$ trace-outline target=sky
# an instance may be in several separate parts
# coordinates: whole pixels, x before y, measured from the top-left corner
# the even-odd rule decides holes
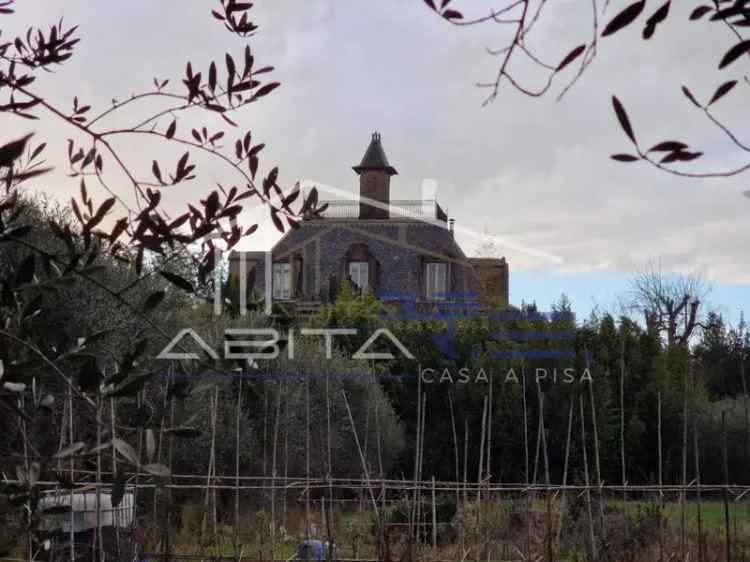
[[[599,41],[598,58],[562,100],[555,101],[571,72],[554,82],[551,95],[540,99],[525,98],[504,84],[496,101],[482,106],[486,93],[475,85],[493,78],[499,60],[486,51],[507,45],[508,31],[501,26],[455,28],[431,13],[422,0],[260,0],[251,12],[260,32],[249,41],[258,62],[276,67],[272,77],[283,84],[273,94],[235,115],[242,132],[251,128],[255,142],[266,142],[260,171],[279,165],[281,186],[290,187],[298,180],[355,193],[359,182],[351,167],[360,161],[373,131],[379,131],[389,160],[398,171],[391,184],[392,199],[419,199],[425,178],[436,181],[438,201],[456,221],[457,237],[469,256],[488,235],[494,236],[498,252],[509,260],[511,303],[535,301],[543,310],[565,292],[582,318],[592,310],[616,310],[633,275],[654,264],[667,272],[704,274],[713,287],[708,302],[735,322],[741,310],[750,310],[750,244],[748,176],[705,181],[678,178],[639,163],[619,164],[608,156],[630,150],[629,142],[618,126],[610,104],[613,93],[625,104],[639,140],[646,146],[668,139],[684,140],[708,156],[682,170],[717,170],[742,162],[743,155],[681,95],[681,84],[705,100],[721,82],[749,73],[748,61],[739,61],[720,74],[716,62],[735,41],[718,24],[686,22],[695,1],[673,2],[671,15],[649,42],[641,40],[641,24]],[[16,14],[1,19],[3,38],[24,32],[29,25],[64,21],[79,25],[82,40],[73,59],[52,74],[41,76],[37,85],[51,103],[70,109],[74,95],[96,109],[151,87],[152,77],[170,78],[177,88],[187,61],[204,71],[211,60],[223,61],[225,51],[240,57],[246,42],[228,34],[209,14],[216,3],[208,0],[161,0],[36,2],[19,0]],[[540,56],[556,65],[574,46],[591,40],[591,2],[560,0],[551,4],[527,44]],[[37,141],[48,141],[47,156],[57,169],[34,186],[64,201],[77,192],[79,182],[66,176],[66,138],[82,139],[65,123],[46,118],[36,123],[0,115],[2,139],[35,130]],[[189,201],[206,194],[217,181],[230,186],[236,179],[225,165],[195,157],[203,172],[201,181],[164,191],[165,202],[177,212]],[[179,156],[130,137],[114,139],[119,150],[149,179],[151,160],[157,155],[168,169]],[[717,115],[750,137],[750,114],[746,109],[748,84],[742,83],[717,105]],[[249,212],[242,221],[262,220],[261,229],[242,246],[247,249],[269,248],[277,235],[266,215]],[[147,100],[135,105],[133,111],[103,123],[119,128],[164,106]],[[510,68],[529,86],[539,85],[545,77],[520,58]],[[220,120],[181,116],[179,131],[201,124],[233,134]],[[494,3],[453,0],[452,6],[477,16]],[[606,21],[630,2],[612,0],[602,21]],[[127,197],[130,187],[112,171],[111,185]],[[92,186],[95,199],[106,197]],[[165,129],[171,117],[158,123]]]

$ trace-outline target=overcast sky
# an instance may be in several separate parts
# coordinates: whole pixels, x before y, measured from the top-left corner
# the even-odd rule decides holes
[[[716,24],[685,25],[694,1],[673,2],[673,13],[649,43],[640,39],[641,25],[601,41],[597,61],[563,100],[525,98],[505,86],[495,102],[481,108],[485,93],[474,86],[493,77],[498,62],[484,50],[504,46],[507,36],[499,26],[457,29],[432,15],[421,0],[260,0],[251,12],[261,31],[250,42],[260,63],[274,65],[282,87],[236,116],[243,131],[250,127],[256,140],[267,143],[260,166],[265,171],[279,164],[284,187],[305,179],[354,192],[358,181],[351,168],[362,157],[372,131],[379,130],[388,159],[399,170],[390,187],[393,199],[419,198],[423,179],[435,178],[440,202],[457,221],[462,244],[469,255],[481,240],[474,233],[492,232],[511,267],[511,301],[536,300],[543,309],[564,291],[584,315],[595,304],[611,309],[630,276],[655,261],[668,271],[704,273],[714,284],[712,302],[736,321],[740,309],[750,310],[749,203],[740,193],[750,187],[748,177],[706,181],[679,179],[639,164],[619,164],[609,159],[611,153],[629,151],[629,143],[616,124],[610,101],[613,92],[624,102],[643,145],[677,137],[715,158],[684,169],[722,169],[742,157],[681,95],[680,86],[686,84],[701,98],[708,98],[720,83],[750,70],[742,60],[721,75],[715,71],[718,60],[734,40]],[[40,77],[39,85],[52,103],[70,108],[74,94],[95,108],[106,108],[110,100],[148,89],[154,76],[179,82],[188,59],[204,70],[211,60],[222,61],[227,50],[239,57],[245,44],[225,31],[208,13],[215,3],[207,0],[133,0],[118,2],[18,0],[16,14],[0,20],[4,37],[63,16],[68,23],[80,25],[81,42],[73,59],[53,75]],[[529,44],[555,65],[571,48],[590,39],[590,1],[554,1]],[[38,186],[61,200],[69,198],[79,184],[64,175],[65,138],[75,135],[65,123],[23,121],[0,115],[2,138],[36,130],[39,139],[50,141],[49,157],[58,169]],[[183,185],[165,194],[176,212],[184,202],[206,193],[215,180],[230,186],[235,179],[229,169],[206,160],[206,182]],[[719,116],[733,119],[750,142],[750,114],[747,110],[748,86],[743,84],[719,103]],[[125,138],[117,145],[143,169],[141,177],[150,177],[151,147]],[[256,249],[271,245],[275,233],[266,225],[245,245]],[[516,70],[531,86],[542,78],[517,63]],[[612,0],[605,21],[630,2]],[[146,102],[134,113],[146,115],[157,106]],[[120,191],[130,192],[120,177],[111,178]],[[454,0],[457,9],[479,3]],[[208,121],[213,131],[223,127],[220,121]],[[539,256],[539,252],[560,258],[554,262]],[[179,129],[190,127],[185,117]]]

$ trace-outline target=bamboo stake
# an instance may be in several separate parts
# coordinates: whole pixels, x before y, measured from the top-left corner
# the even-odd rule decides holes
[[[75,527],[74,522],[74,512],[73,508],[74,502],[74,495],[73,490],[71,487],[69,499],[70,510],[69,539],[70,547],[69,552],[71,561],[75,561],[74,532]],[[70,444],[74,443],[73,408],[72,393],[72,387],[68,384],[67,392],[67,396],[69,423],[68,425],[69,433],[69,442]],[[74,469],[74,457],[71,455],[70,462],[70,481],[75,482]],[[135,555],[135,546],[132,554]],[[113,456],[116,454],[113,448]]]
[[[279,380],[277,384],[277,394],[272,449],[272,477],[271,500],[271,537],[272,541],[271,550],[271,558],[275,561],[276,553],[276,500],[275,496],[277,472],[277,450],[281,397],[282,384]]]
[[[363,452],[366,460],[368,458],[368,450],[370,427],[370,400],[365,400],[365,423],[363,443]],[[369,385],[368,388],[369,391]]]
[[[452,396],[450,391],[448,391],[449,405],[454,448],[456,482],[460,481],[459,454],[456,428],[454,410]],[[458,506],[460,500],[458,488],[457,486],[456,497],[456,506]]]
[[[169,478],[169,483],[171,486],[173,479],[173,454],[174,434],[170,431],[168,442],[168,466],[170,475]],[[168,513],[171,528],[174,506],[172,487],[170,486],[168,490]],[[175,398],[173,394],[170,398],[170,427],[175,427]],[[171,547],[170,543],[171,539],[171,535],[168,528],[166,535],[166,546],[165,551],[167,554],[171,553]],[[171,373],[175,366],[170,365]],[[165,556],[165,558],[168,562],[169,558]]]
[[[204,502],[204,509],[201,526],[201,557],[205,551],[207,519],[209,514],[209,508],[212,488],[211,483],[215,467],[215,437],[216,429],[215,402],[212,394],[209,400],[209,421],[211,428],[211,441],[209,455],[209,460],[206,479]]]
[[[234,548],[236,561],[239,562],[241,557],[240,550],[240,492],[239,488],[240,484],[240,445],[242,397],[243,378],[239,376],[238,384],[236,414],[235,456],[235,487],[234,518],[235,522],[234,537]]]
[[[543,427],[542,414],[542,408],[541,404],[542,400],[542,394],[539,380],[536,381],[538,407],[537,434],[536,442],[533,474],[532,483],[537,484],[538,469],[540,457]]]
[[[283,447],[284,451],[284,474],[285,480],[288,476],[288,449],[290,417],[289,402],[289,397],[285,395],[284,408],[285,412],[284,419],[284,443]],[[287,514],[288,510],[287,501],[287,491],[285,487],[283,494],[283,518],[282,520],[284,528],[286,529],[288,525]]]
[[[468,421],[465,417],[464,422],[464,449],[463,468],[464,466],[463,481],[464,503],[465,505],[467,501],[468,475],[468,448],[469,436]]]
[[[744,414],[744,418],[746,438],[747,448],[748,470],[750,470],[750,398],[748,394],[748,386],[745,374],[745,358],[746,350],[744,341],[741,341],[739,349],[739,354],[740,372],[743,392]]]
[[[530,483],[530,464],[529,453],[528,430],[528,406],[527,402],[525,362],[523,355],[521,358],[522,384],[523,421],[524,439],[524,451],[526,490],[526,536],[525,555],[526,559],[530,559],[531,555],[531,493],[528,487]]]
[[[147,462],[161,462],[162,443],[163,439],[165,416],[163,413],[166,412],[168,401],[168,391],[171,374],[165,382],[162,390],[163,394],[162,404],[162,416],[159,424],[158,445],[156,449],[155,460],[149,458]],[[165,528],[169,526],[161,526],[157,525],[157,517],[158,499],[160,495],[160,490],[155,487],[152,499],[152,523],[153,535],[160,527]]]
[[[700,463],[700,458],[698,446],[698,431],[696,419],[694,416],[693,421],[694,457],[696,476],[696,496],[698,543],[698,562],[702,562],[703,558],[702,539],[702,524],[701,501],[701,486]]]
[[[548,562],[552,562],[552,526],[551,503],[550,479],[549,462],[547,443],[547,430],[545,425],[544,408],[544,395],[542,392],[540,403],[543,453],[545,465],[545,483],[547,487],[545,492],[546,498],[547,524],[546,542],[547,544],[547,558]]]
[[[620,360],[620,398],[620,446],[621,468],[621,484],[626,487],[627,479],[625,445],[625,412],[624,391],[625,369],[625,327],[621,322],[621,337]],[[625,517],[625,527],[626,541],[629,537],[629,530],[628,519]],[[627,505],[627,492],[623,490],[623,510]]]
[[[483,406],[481,422],[480,452],[478,467],[477,486],[477,493],[476,500],[478,504],[481,500],[481,488],[483,469],[483,461],[485,442],[486,420],[487,417],[488,401],[486,394],[483,399]]]
[[[491,478],[491,456],[492,434],[493,399],[493,377],[491,372],[489,383],[488,419],[487,424],[487,444],[486,467],[485,473],[487,478]]]
[[[67,399],[63,403],[63,408],[61,413],[60,426],[60,433],[58,441],[58,450],[62,450],[66,443],[67,415],[68,402]],[[58,458],[56,464],[56,471],[60,472],[62,468],[62,459]]]
[[[729,485],[728,464],[727,442],[726,423],[726,411],[722,411],[722,431],[723,453],[723,459],[724,479],[725,487],[723,496],[725,523],[725,535],[726,557],[726,562],[731,562],[731,546],[729,520],[728,485]]]
[[[417,504],[418,490],[417,485],[419,470],[420,454],[421,422],[421,410],[422,404],[421,381],[421,375],[417,379],[418,384],[417,401],[416,430],[416,436],[414,474],[414,485],[413,502],[410,513],[410,537],[414,535],[415,529],[414,525],[417,514]],[[409,557],[412,558],[412,542],[410,538],[409,545]]]
[[[437,549],[437,527],[436,504],[436,499],[435,478],[433,474],[432,481],[432,545],[433,549]]]
[[[326,372],[325,386],[326,398],[326,420],[327,442],[327,472],[329,503],[329,508],[327,512],[326,524],[329,547],[327,553],[328,562],[332,562],[333,553],[330,545],[334,545],[333,532],[333,515],[334,503],[333,499],[332,474],[333,470],[332,461],[331,426],[330,392],[329,377],[329,373]]]
[[[684,488],[687,483],[687,454],[688,432],[688,384],[687,367],[683,372],[683,412],[682,427],[683,431],[682,442],[682,484]],[[681,538],[681,551],[683,560],[686,555],[687,542],[686,529],[686,497],[684,489],[680,495]],[[689,349],[685,352],[689,354]],[[688,356],[688,366],[690,361]]]
[[[659,500],[659,522],[660,562],[663,562],[664,556],[664,530],[663,515],[664,509],[663,490],[663,464],[662,453],[663,449],[662,444],[662,413],[661,392],[657,392],[657,419],[658,429],[657,433],[658,437],[658,472]]]
[[[27,424],[25,417],[21,419],[21,435],[23,447],[23,457],[26,477],[31,483],[30,473],[29,442]],[[34,556],[33,546],[32,517],[31,509],[27,509],[27,521],[26,532],[27,552],[28,562],[33,562]],[[25,413],[25,397],[22,392],[17,401],[17,406],[20,411]],[[92,557],[96,556],[96,547],[92,551]],[[98,526],[98,518],[99,512],[97,503],[97,528]],[[99,500],[98,491],[98,479],[97,481],[97,494],[96,499]],[[99,435],[100,429],[97,425],[97,435]],[[32,403],[36,402],[32,395]],[[99,415],[98,407],[97,409],[97,415]],[[32,383],[36,380],[32,378]],[[96,542],[94,542],[94,547],[96,546]]]
[[[589,535],[592,560],[597,560],[596,549],[596,545],[594,535],[594,529],[592,507],[591,503],[590,482],[588,466],[586,441],[584,403],[583,396],[580,396],[581,433],[585,482],[586,488],[586,498],[589,526]]]
[[[310,453],[310,441],[311,437],[310,430],[310,378],[308,374],[306,377],[306,394],[305,398],[306,406],[306,486],[305,512],[306,516],[306,538],[310,540],[311,528],[310,495],[310,484],[311,480],[310,473],[310,464],[311,460]]]
[[[574,404],[573,398],[571,395],[569,410],[567,433],[566,442],[564,463],[562,483],[563,489],[567,484],[570,447],[572,431],[573,414]],[[564,490],[561,494],[561,505],[558,520],[558,526],[556,538],[556,542],[558,549],[559,549],[563,518],[566,507],[567,494]]]
[[[524,447],[524,455],[525,477],[527,486],[530,482],[530,467],[528,435],[528,412],[527,408],[526,385],[525,362],[522,356],[521,360],[522,376],[522,393],[523,415]]]
[[[418,477],[418,489],[417,518],[418,526],[417,530],[420,536],[424,537],[424,528],[422,525],[423,510],[422,509],[422,471],[423,467],[424,445],[425,420],[426,414],[426,393],[423,393],[422,398],[421,418],[420,429],[420,447],[419,454]],[[421,558],[421,549],[420,551],[420,560]]]
[[[101,445],[102,423],[102,401],[101,394],[99,391],[96,398],[96,435],[97,445],[96,468],[96,492],[95,499],[96,523],[95,544],[98,548],[99,560],[103,560],[103,547],[101,517],[101,486],[102,482],[101,459]],[[91,555],[96,555],[96,547]]]
[[[483,459],[485,443],[486,422],[488,405],[488,399],[486,394],[483,399],[483,406],[481,422],[480,453],[478,465],[477,487],[476,502],[477,506],[476,515],[476,531],[477,541],[479,538],[479,534],[481,531],[482,520],[481,497],[481,493],[483,466]],[[477,556],[481,553],[478,551]]]
[[[365,475],[366,484],[369,491],[376,516],[376,520],[379,520],[379,511],[370,483],[369,473],[363,452],[361,447],[351,411],[345,391],[342,388],[342,393],[350,422],[362,465],[364,475]]]
[[[264,382],[264,412],[263,435],[263,475],[266,476],[267,474],[267,444],[268,422],[268,386]]]
[[[112,510],[113,522],[115,526],[115,543],[117,556],[121,556],[120,547],[120,523],[119,510],[115,510],[114,506],[111,505]],[[111,396],[109,400],[110,410],[110,431],[112,439],[117,438],[116,425],[116,411],[115,398]],[[112,455],[112,463],[111,461],[113,479],[117,479],[117,460],[116,455]]]
[[[377,552],[379,560],[388,560],[387,533],[385,526],[388,522],[385,520],[386,504],[386,486],[384,480],[384,473],[381,444],[381,434],[379,416],[379,411],[380,401],[378,400],[375,407],[375,417],[377,444],[378,460],[379,471],[381,482],[381,515],[384,519],[380,522],[380,535],[378,538],[378,545]]]
[[[547,437],[548,429],[545,423],[545,412],[544,408],[545,396],[542,392],[540,404],[540,414],[542,433],[542,441],[543,455],[545,470],[545,482],[548,487],[551,481],[550,476],[549,458],[547,444]]]
[[[604,500],[602,486],[600,456],[599,447],[598,424],[595,400],[593,389],[593,381],[589,379],[588,387],[591,405],[592,419],[592,437],[594,442],[595,462],[597,481],[597,485],[599,488],[599,514],[601,533],[601,542],[606,543],[606,530],[604,512]],[[588,353],[585,349],[586,357],[586,363],[588,369],[589,367]]]

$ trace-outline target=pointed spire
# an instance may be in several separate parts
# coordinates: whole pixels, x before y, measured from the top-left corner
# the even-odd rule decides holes
[[[367,170],[383,170],[390,175],[394,175],[398,172],[389,163],[381,143],[381,137],[379,132],[374,132],[369,145],[362,159],[361,163],[353,168],[358,175]]]

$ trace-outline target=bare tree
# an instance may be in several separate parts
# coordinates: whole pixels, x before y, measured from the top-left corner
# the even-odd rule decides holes
[[[642,312],[648,329],[663,336],[669,346],[677,345],[682,346],[687,345],[696,329],[701,327],[702,310],[701,306],[711,289],[705,279],[697,274],[682,275],[666,273],[652,265],[632,279],[630,285],[631,307]]]
[[[474,253],[477,257],[486,258],[498,258],[502,257],[502,250],[496,241],[496,237],[485,225],[483,232],[481,241],[476,245]]]
[[[494,101],[499,94],[502,85],[506,84],[527,96],[543,97],[552,90],[553,82],[565,79],[565,84],[556,96],[562,98],[595,59],[600,41],[637,22],[641,22],[643,40],[651,39],[659,27],[670,15],[672,0],[653,1],[633,0],[615,15],[606,14],[611,0],[590,0],[590,33],[565,53],[542,53],[531,47],[540,20],[565,17],[569,6],[545,0],[497,0],[491,10],[473,18],[466,17],[448,0],[423,0],[432,11],[454,26],[497,26],[504,46],[486,51],[498,60],[497,70],[492,80],[476,85],[489,92],[484,104]],[[612,98],[613,107],[620,125],[634,147],[631,154],[613,154],[612,158],[621,162],[645,162],[662,171],[685,177],[728,177],[750,171],[750,147],[736,131],[737,124],[720,121],[714,114],[714,104],[731,92],[735,95],[747,94],[750,78],[745,74],[739,79],[730,79],[718,85],[711,96],[703,101],[684,84],[681,89],[688,103],[697,109],[712,127],[717,127],[734,147],[744,153],[745,159],[737,164],[715,170],[691,172],[679,169],[679,164],[699,159],[705,154],[692,148],[683,140],[663,140],[648,148],[639,142],[624,106],[616,96]],[[685,24],[698,25],[714,24],[723,27],[736,42],[725,52],[717,53],[718,70],[736,69],[736,61],[750,55],[750,41],[743,33],[750,24],[750,6],[746,0],[705,0],[696,4]],[[544,77],[542,87],[528,86],[518,69],[533,69]]]

